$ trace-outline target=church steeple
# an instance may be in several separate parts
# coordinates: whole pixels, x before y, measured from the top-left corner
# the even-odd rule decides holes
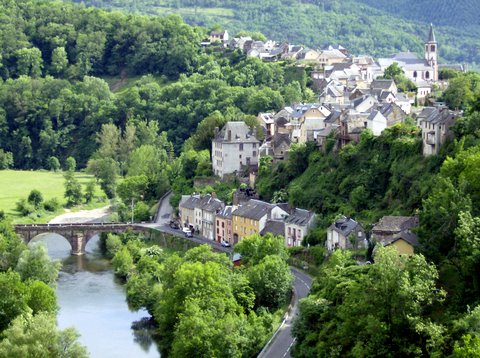
[[[427,42],[425,44],[425,59],[428,66],[432,67],[432,73],[426,72],[426,78],[434,81],[438,81],[438,45],[436,41],[433,25],[431,23]]]

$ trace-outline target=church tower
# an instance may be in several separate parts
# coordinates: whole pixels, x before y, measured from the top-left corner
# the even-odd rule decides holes
[[[428,76],[430,80],[434,81],[438,81],[438,44],[437,44],[433,27],[433,24],[431,24],[428,39],[425,45],[425,57],[427,64],[433,68],[433,73]]]

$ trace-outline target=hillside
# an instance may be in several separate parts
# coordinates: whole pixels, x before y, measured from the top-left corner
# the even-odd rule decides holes
[[[366,53],[376,56],[384,56],[399,51],[421,52],[429,23],[433,22],[436,26],[437,39],[440,44],[440,54],[443,62],[454,63],[463,62],[478,65],[480,54],[480,40],[477,36],[480,32],[478,8],[473,5],[473,1],[454,2],[425,0],[417,2],[410,0],[396,1],[394,5],[387,1],[362,0],[282,1],[278,0],[256,1],[174,0],[127,0],[123,1],[97,0],[82,0],[86,5],[137,12],[162,15],[174,13],[180,14],[188,24],[212,27],[219,25],[233,33],[243,30],[263,32],[267,37],[280,41],[286,40],[292,43],[298,43],[313,47],[323,47],[329,44],[341,44],[356,54]],[[431,10],[433,5],[435,13]]]
[[[410,20],[418,21],[427,23],[432,22],[438,25],[452,26],[460,28],[465,28],[474,29],[478,32],[480,24],[480,8],[477,1],[473,0],[462,0],[458,1],[440,0],[395,0],[394,2],[387,0],[357,0],[357,1],[395,15],[395,16]],[[436,11],[431,11],[433,6]]]

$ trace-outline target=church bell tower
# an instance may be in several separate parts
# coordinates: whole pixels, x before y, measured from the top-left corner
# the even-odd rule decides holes
[[[437,44],[433,27],[433,24],[431,24],[427,42],[425,44],[425,57],[427,64],[433,68],[433,73],[427,78],[433,81],[438,81],[438,44]]]

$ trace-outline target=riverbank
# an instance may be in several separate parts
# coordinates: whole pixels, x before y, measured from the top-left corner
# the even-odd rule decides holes
[[[82,210],[74,212],[68,212],[58,216],[54,218],[47,223],[51,224],[74,223],[85,223],[109,221],[108,220],[111,214],[111,206],[109,205],[104,207],[96,209],[88,210]]]

